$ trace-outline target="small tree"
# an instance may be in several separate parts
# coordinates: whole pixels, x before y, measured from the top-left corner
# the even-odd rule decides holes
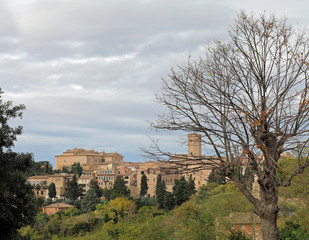
[[[82,193],[82,189],[78,186],[77,179],[76,175],[74,173],[72,180],[68,182],[68,187],[67,191],[65,195],[66,197],[72,200],[77,200],[79,196],[80,197]]]
[[[141,185],[140,196],[143,197],[147,194],[148,189],[147,178],[145,174],[143,174],[141,178]]]
[[[48,189],[48,194],[49,198],[53,199],[54,198],[56,197],[56,188],[54,183],[53,182],[49,184]]]
[[[94,188],[90,188],[87,192],[84,198],[81,203],[81,207],[82,211],[86,212],[90,212],[95,210],[97,205],[99,201],[99,198],[97,194],[95,189]]]
[[[79,162],[75,163],[73,163],[71,167],[71,173],[78,175],[79,178],[82,174],[83,170]]]
[[[166,185],[164,180],[163,182],[161,175],[159,175],[157,176],[156,189],[156,197],[158,201],[159,208],[164,208],[164,198],[166,191]]]

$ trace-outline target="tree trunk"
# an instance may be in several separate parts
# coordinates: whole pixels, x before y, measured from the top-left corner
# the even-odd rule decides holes
[[[272,212],[268,213],[266,212],[262,218],[261,216],[261,229],[263,237],[264,240],[279,240],[279,233],[277,225],[277,218],[278,212]]]
[[[260,191],[261,201],[258,210],[258,214],[261,220],[261,229],[263,237],[264,240],[279,240],[279,233],[277,225],[277,219],[279,210],[278,203],[278,197],[276,196],[276,192],[274,186],[272,185],[265,184],[264,186],[265,188],[261,187],[261,193]]]

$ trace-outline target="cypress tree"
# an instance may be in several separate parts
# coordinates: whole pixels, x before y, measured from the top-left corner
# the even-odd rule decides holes
[[[147,178],[145,174],[143,174],[141,178],[141,185],[140,196],[143,197],[146,195],[148,189]]]
[[[49,184],[48,189],[48,194],[49,198],[55,198],[56,196],[56,188],[54,183],[53,182]]]
[[[157,179],[156,188],[156,197],[158,201],[159,208],[164,208],[164,197],[166,192],[166,188],[165,181],[163,181],[161,175],[158,175]]]
[[[176,180],[173,188],[173,192],[175,199],[175,203],[178,207],[180,205],[187,200],[186,189],[186,183],[187,183],[183,175],[180,179],[181,180]]]
[[[78,186],[77,179],[76,175],[74,173],[72,180],[70,181],[69,182],[67,191],[65,195],[66,197],[71,199],[72,200],[76,200],[80,195],[81,197],[82,191],[82,189]]]
[[[83,212],[90,212],[95,210],[97,205],[99,201],[99,198],[97,194],[95,189],[94,188],[90,188],[87,192],[84,198],[81,203],[81,207]]]

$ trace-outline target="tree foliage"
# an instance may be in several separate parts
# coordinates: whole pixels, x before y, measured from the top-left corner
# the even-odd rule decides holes
[[[48,189],[48,194],[49,198],[55,198],[56,196],[56,188],[54,183],[53,182],[49,184]]]
[[[125,183],[124,179],[120,176],[117,176],[117,177],[114,183],[113,189],[111,191],[110,195],[110,199],[114,199],[118,197],[128,197],[129,195],[129,191],[125,184]]]
[[[77,175],[79,177],[81,176],[83,171],[82,167],[78,161],[77,163],[73,163],[71,167],[71,171],[70,172]]]
[[[308,147],[309,113],[309,44],[307,31],[300,29],[293,29],[284,18],[279,19],[272,15],[263,14],[258,17],[241,12],[229,30],[229,40],[225,43],[218,41],[207,49],[206,54],[197,61],[189,59],[186,63],[171,71],[169,78],[163,80],[163,92],[158,97],[158,101],[167,107],[169,112],[160,116],[157,122],[152,123],[153,128],[161,130],[176,130],[201,133],[204,143],[212,147],[216,157],[209,157],[197,156],[195,160],[206,165],[219,168],[231,181],[234,181],[240,190],[254,206],[254,211],[261,218],[263,235],[264,239],[278,239],[278,229],[276,223],[279,210],[278,205],[277,191],[279,186],[289,186],[295,176],[302,173],[309,164],[308,155],[304,150]],[[298,160],[292,171],[283,179],[278,177],[278,164],[281,154],[285,151],[290,151],[296,149]],[[260,189],[260,198],[254,197],[244,177],[243,168],[248,168],[252,174],[256,176]],[[151,156],[168,155],[155,146]]]
[[[80,186],[79,186],[77,182],[77,178],[75,174],[74,174],[72,179],[73,180],[69,181],[67,191],[65,194],[66,197],[72,200],[77,200],[82,194],[82,190]]]
[[[87,192],[83,199],[81,203],[81,208],[83,212],[90,212],[95,210],[96,208],[97,203],[98,205],[99,199],[98,194],[94,188],[90,188]]]
[[[160,173],[157,177],[156,186],[156,197],[158,201],[159,208],[164,208],[164,198],[166,191],[166,186],[165,181],[163,181],[161,176]]]
[[[144,173],[141,178],[141,185],[140,196],[143,197],[146,195],[148,190],[147,177]]]
[[[0,90],[0,151],[0,214],[1,238],[6,239],[13,239],[17,229],[32,222],[37,212],[36,200],[32,190],[33,189],[31,185],[26,183],[26,179],[25,175],[27,171],[31,166],[33,162],[32,154],[24,153],[15,153],[10,149],[13,147],[18,135],[22,134],[22,126],[15,127],[11,127],[8,123],[10,120],[18,117],[22,118],[22,112],[25,108],[24,105],[20,105],[14,106],[10,100],[6,102],[2,100],[2,96],[3,92]]]

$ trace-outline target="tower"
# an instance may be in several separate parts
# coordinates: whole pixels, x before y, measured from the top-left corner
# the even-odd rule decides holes
[[[200,156],[202,155],[201,146],[201,135],[199,134],[188,134],[188,155],[193,156]]]

